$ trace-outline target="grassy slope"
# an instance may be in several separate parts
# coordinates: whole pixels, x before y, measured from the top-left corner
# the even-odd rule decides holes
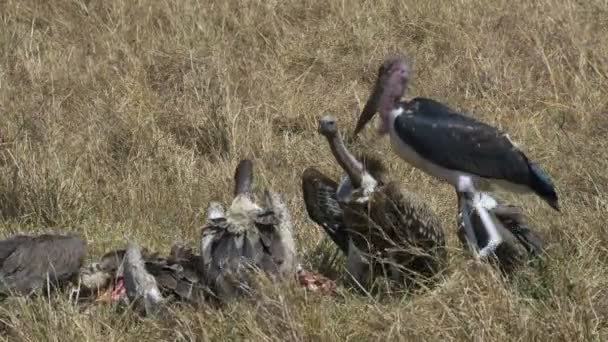
[[[163,339],[282,340],[367,340],[387,337],[392,340],[576,340],[605,338],[608,334],[608,228],[608,97],[608,6],[605,1],[541,0],[471,0],[435,2],[349,1],[165,1],[59,1],[5,0],[0,2],[0,129],[5,140],[0,157],[0,228],[3,236],[19,231],[74,231],[86,235],[93,256],[124,243],[125,235],[165,252],[176,238],[195,242],[208,200],[229,198],[232,170],[243,156],[255,157],[258,187],[269,186],[284,192],[297,225],[298,247],[308,268],[318,268],[318,247],[323,235],[305,216],[298,176],[308,166],[315,165],[335,176],[338,171],[323,140],[316,133],[316,121],[325,111],[337,115],[343,128],[351,130],[384,54],[396,51],[409,53],[416,61],[411,93],[439,99],[502,128],[551,173],[559,189],[564,212],[557,214],[534,196],[506,197],[524,205],[551,248],[545,266],[525,270],[514,282],[506,284],[490,270],[472,265],[460,250],[454,233],[456,203],[451,189],[398,160],[390,151],[386,140],[377,142],[393,176],[424,197],[441,216],[449,236],[451,268],[442,286],[422,296],[378,301],[346,293],[339,301],[316,297],[291,287],[269,290],[257,304],[241,302],[222,312],[179,310],[174,322],[142,321],[129,314],[117,314],[104,307],[82,314],[62,301],[7,301],[1,306],[2,338],[29,341],[50,340],[103,341]],[[370,145],[374,138],[371,128],[364,139]]]

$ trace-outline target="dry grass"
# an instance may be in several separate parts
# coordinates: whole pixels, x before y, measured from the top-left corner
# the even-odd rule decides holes
[[[166,251],[174,240],[196,241],[207,201],[229,198],[232,170],[242,156],[255,157],[258,187],[269,186],[285,193],[297,227],[297,243],[307,268],[321,268],[319,252],[329,250],[319,229],[308,220],[302,203],[299,176],[306,166],[316,165],[335,176],[338,171],[323,140],[316,133],[317,118],[327,111],[337,115],[343,128],[351,130],[383,56],[391,51],[408,52],[415,60],[412,94],[436,98],[505,130],[552,174],[560,192],[564,212],[557,214],[534,196],[506,197],[525,206],[550,247],[543,265],[527,267],[514,281],[504,282],[491,269],[475,267],[460,251],[455,234],[455,198],[449,187],[409,167],[390,152],[386,139],[378,143],[393,176],[427,199],[445,223],[451,249],[450,270],[440,287],[425,294],[387,300],[367,298],[348,292],[339,300],[320,298],[291,286],[270,290],[256,303],[244,301],[222,311],[179,309],[174,321],[143,320],[105,308],[83,313],[60,299],[3,302],[0,315],[3,339],[28,341],[229,340],[538,340],[605,340],[608,335],[608,92],[608,4],[603,0],[524,0],[402,1],[250,1],[4,0],[0,2],[0,127],[4,140],[0,154],[0,225],[4,236],[20,231],[76,231],[88,239],[92,256],[124,244],[124,236],[133,237],[150,248]],[[363,141],[374,141],[370,129]]]

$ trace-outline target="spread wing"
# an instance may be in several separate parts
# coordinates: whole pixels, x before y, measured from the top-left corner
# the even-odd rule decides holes
[[[304,200],[307,212],[310,218],[316,223],[322,227],[332,240],[340,249],[343,253],[348,254],[348,235],[344,224],[343,211],[336,197],[337,183],[332,180],[314,168],[310,167],[305,170],[302,175],[302,188]]]

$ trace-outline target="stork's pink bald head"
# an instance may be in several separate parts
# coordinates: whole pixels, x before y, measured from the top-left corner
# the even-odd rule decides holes
[[[395,103],[404,95],[410,76],[410,60],[406,57],[399,55],[387,57],[379,69],[377,79],[372,94],[368,100],[360,116],[356,126],[354,134],[358,134],[373,117],[376,112],[380,112],[383,116],[388,114],[392,110]]]

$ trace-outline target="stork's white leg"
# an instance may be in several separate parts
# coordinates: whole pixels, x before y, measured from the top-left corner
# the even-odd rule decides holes
[[[460,213],[463,224],[463,228],[465,232],[466,241],[469,248],[472,254],[477,258],[479,257],[479,251],[478,242],[474,232],[473,227],[471,220],[471,213],[468,205],[466,204],[469,199],[465,198],[466,194],[462,193],[458,193],[460,205]]]
[[[480,250],[479,255],[482,257],[486,257],[495,251],[497,247],[501,244],[503,240],[499,233],[495,223],[490,216],[487,209],[483,204],[482,199],[482,193],[475,193],[473,200],[473,205],[475,209],[480,217],[482,223],[487,232],[488,236],[488,242],[486,246]]]
[[[478,243],[471,220],[471,213],[466,202],[472,200],[467,196],[473,196],[476,192],[473,181],[470,177],[462,175],[458,177],[458,182],[456,188],[459,197],[460,207],[460,212],[462,216],[464,230],[468,246],[472,253],[476,258],[480,258]]]

